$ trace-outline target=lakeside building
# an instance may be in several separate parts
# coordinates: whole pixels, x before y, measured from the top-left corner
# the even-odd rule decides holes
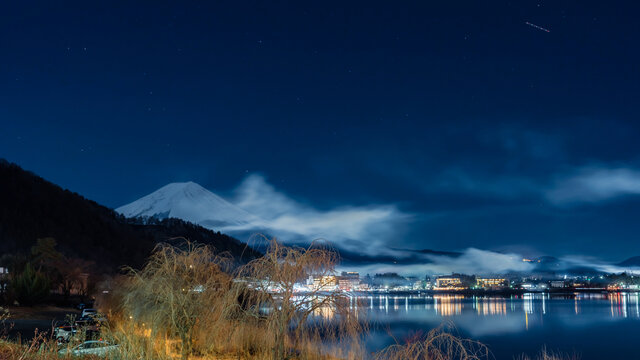
[[[483,289],[498,290],[503,289],[509,287],[509,280],[502,278],[476,278],[476,286]]]
[[[469,288],[463,284],[463,280],[461,276],[441,276],[436,279],[436,287],[434,287],[434,290],[460,290]]]
[[[436,279],[436,286],[439,287],[450,287],[461,286],[462,283],[460,278],[458,277],[440,277]]]
[[[521,284],[520,283],[520,287],[525,290],[538,291],[544,291],[548,289],[548,285],[546,283],[542,282],[525,282]]]
[[[323,276],[314,276],[313,281],[313,286],[314,290],[325,291],[334,291],[338,284],[336,276],[332,275],[327,275]]]
[[[360,289],[360,278],[358,272],[342,272],[340,277],[338,279],[338,289],[345,291],[355,291]]]

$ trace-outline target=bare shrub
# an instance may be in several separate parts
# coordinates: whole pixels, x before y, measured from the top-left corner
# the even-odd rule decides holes
[[[417,336],[410,340],[405,344],[400,344],[392,345],[375,354],[374,359],[377,360],[452,360],[456,359],[463,360],[475,360],[488,359],[490,354],[488,348],[481,343],[476,341],[462,338],[451,333],[452,325],[448,324],[444,324],[428,332],[426,336]]]
[[[322,283],[306,292],[297,292],[296,283],[302,282],[312,274],[320,279],[331,279],[335,274],[335,267],[339,259],[338,254],[332,250],[314,243],[306,248],[284,245],[273,239],[264,256],[250,262],[239,270],[235,288],[239,300],[235,307],[242,321],[250,320],[258,326],[263,327],[265,333],[271,335],[271,339],[261,339],[262,343],[271,343],[271,359],[280,360],[293,356],[300,358],[322,357],[324,344],[333,340],[340,342],[342,346],[334,347],[333,352],[344,352],[355,358],[361,356],[362,351],[359,340],[365,330],[365,326],[358,319],[358,315],[352,302],[341,292]]]
[[[522,360],[533,360],[531,359],[540,360],[579,360],[581,357],[576,354],[570,355],[552,351],[549,350],[544,346],[541,351],[537,354],[535,358],[532,358],[524,354],[515,359]]]
[[[176,247],[165,244],[158,245],[144,268],[140,271],[130,270],[130,277],[124,288],[125,292],[122,301],[123,312],[111,328],[113,335],[131,334],[127,340],[132,348],[147,349],[152,352],[163,353],[158,348],[158,342],[166,343],[166,339],[177,337],[180,341],[180,351],[182,359],[187,359],[192,352],[196,328],[201,324],[219,319],[225,311],[223,299],[230,287],[231,277],[224,271],[230,260],[226,257],[214,255],[208,247],[187,242],[181,247]],[[140,343],[145,338],[149,339],[146,345]]]

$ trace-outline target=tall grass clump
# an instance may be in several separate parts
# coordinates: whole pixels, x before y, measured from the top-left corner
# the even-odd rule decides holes
[[[214,359],[229,356],[239,359],[320,359],[341,358],[360,359],[364,357],[362,337],[366,329],[366,322],[361,321],[355,301],[322,281],[335,281],[335,266],[338,261],[338,254],[331,249],[314,244],[306,248],[286,246],[273,240],[263,256],[235,269],[230,268],[231,261],[228,257],[217,255],[208,247],[189,243],[177,247],[165,244],[158,245],[146,265],[140,271],[129,269],[127,276],[114,282],[120,291],[108,301],[102,301],[100,308],[109,314],[109,324],[103,331],[104,337],[119,345],[120,359],[164,359],[178,356],[185,360],[191,356]],[[320,279],[320,285],[306,292],[299,292],[296,283],[306,280],[310,275]]]
[[[235,304],[239,319],[244,323],[249,323],[262,329],[267,337],[259,340],[267,349],[271,359],[278,360],[290,358],[309,359],[323,358],[325,356],[338,356],[357,359],[362,357],[364,352],[361,340],[367,326],[358,315],[356,303],[335,287],[335,267],[339,260],[337,252],[327,247],[314,243],[307,247],[286,246],[275,240],[271,240],[264,256],[254,260],[239,269],[234,288],[240,301]],[[306,281],[310,276],[319,280],[310,290],[302,292],[297,291],[296,284]],[[326,346],[332,343],[336,346]]]
[[[451,325],[445,324],[431,330],[425,335],[417,335],[410,339],[404,344],[398,344],[392,345],[382,350],[374,355],[374,360],[451,360],[455,359],[464,360],[473,360],[490,359],[490,353],[486,345],[476,341],[462,338],[451,332],[453,328]]]
[[[170,340],[177,339],[181,357],[185,360],[193,353],[199,326],[205,324],[210,327],[224,319],[227,307],[223,300],[228,293],[232,282],[231,276],[226,272],[229,261],[227,257],[216,255],[207,247],[186,242],[183,246],[177,247],[165,244],[158,245],[142,270],[138,271],[129,268],[129,278],[124,284],[120,312],[112,315],[113,319],[110,330],[111,336],[118,340],[123,349],[137,354],[138,358],[157,358],[167,355]]]
[[[539,353],[533,358],[529,356],[524,354],[516,358],[518,360],[579,360],[580,356],[576,354],[570,355],[557,352],[549,350],[544,346]]]
[[[59,351],[62,347],[53,339],[45,333],[40,332],[36,332],[31,340],[23,343],[19,340],[15,341],[10,341],[0,338],[0,359],[23,360],[76,360],[79,358],[69,353],[60,355]],[[90,360],[105,359],[94,355],[86,355],[81,358],[85,360]],[[66,347],[72,347],[69,343]]]

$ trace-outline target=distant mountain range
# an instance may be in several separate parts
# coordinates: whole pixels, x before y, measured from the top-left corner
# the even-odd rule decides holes
[[[640,267],[640,256],[633,256],[635,257],[631,257],[623,261],[618,264],[617,265],[621,267]]]
[[[26,254],[39,237],[52,237],[56,239],[60,250],[69,255],[91,260],[103,268],[113,270],[122,265],[141,266],[157,242],[179,237],[187,238],[192,241],[211,245],[218,251],[227,251],[237,258],[247,260],[261,254],[232,237],[207,229],[174,216],[166,216],[160,219],[142,221],[137,218],[127,218],[104,206],[58,186],[5,160],[0,159],[0,254],[21,252]],[[181,195],[202,204],[201,193],[197,192],[198,188],[195,184],[184,187]],[[235,212],[232,217],[244,215],[240,212]],[[179,202],[170,203],[178,208]],[[197,208],[193,211],[198,211],[203,208]]]

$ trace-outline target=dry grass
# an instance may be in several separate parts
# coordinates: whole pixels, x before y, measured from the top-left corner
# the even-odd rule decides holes
[[[232,283],[232,278],[225,270],[231,260],[227,257],[214,255],[208,247],[186,242],[183,246],[178,247],[162,244],[157,247],[145,267],[140,271],[130,270],[130,275],[122,284],[121,306],[112,310],[113,326],[110,330],[110,336],[123,345],[127,352],[136,352],[139,358],[157,358],[167,353],[163,349],[167,339],[178,338],[181,356],[184,360],[194,352],[193,346],[197,342],[201,327],[215,325],[214,329],[219,329],[228,309],[225,301]]]
[[[55,341],[47,337],[43,334],[35,334],[34,338],[30,341],[26,343],[12,342],[0,339],[0,360],[7,360],[70,360],[75,359],[79,359],[69,354],[62,355],[57,352],[61,349]],[[91,360],[101,359],[95,356],[84,356],[82,359]]]
[[[552,351],[548,350],[545,346],[533,359],[527,355],[522,355],[516,358],[518,360],[579,360],[581,357],[576,354],[570,355]]]
[[[192,357],[217,358],[231,355],[238,359],[329,359],[337,356],[354,359],[361,358],[364,351],[360,340],[365,331],[353,305],[338,291],[316,291],[306,294],[299,294],[294,291],[294,284],[312,274],[321,275],[333,274],[338,257],[332,250],[315,246],[307,248],[288,247],[273,241],[265,256],[251,262],[231,274],[226,267],[230,259],[215,255],[206,247],[186,243],[180,247],[165,245],[158,246],[146,266],[140,271],[130,270],[129,276],[120,280],[119,287],[122,291],[107,301],[101,301],[100,307],[108,312],[111,326],[103,331],[103,336],[118,344],[123,357],[141,359],[187,358]],[[323,346],[328,341],[344,342],[342,346],[330,347]],[[329,318],[322,318],[319,314],[330,314]]]
[[[234,290],[241,302],[235,304],[241,321],[251,321],[261,326],[264,333],[272,335],[270,339],[262,339],[265,346],[271,353],[271,359],[278,360],[293,357],[304,359],[318,359],[324,356],[341,356],[346,355],[352,358],[360,358],[364,352],[360,340],[367,327],[361,322],[356,309],[345,295],[337,290],[320,286],[304,293],[296,293],[294,284],[304,281],[311,275],[324,279],[335,274],[335,267],[340,259],[336,251],[315,243],[306,248],[287,246],[272,240],[264,256],[250,262],[239,270]],[[341,341],[343,346],[319,351],[327,341]]]
[[[445,324],[428,332],[426,336],[416,336],[405,343],[392,345],[375,354],[374,359],[377,360],[450,360],[454,359],[465,360],[473,360],[490,359],[490,353],[487,347],[482,343],[472,340],[462,338],[452,333],[453,327],[449,324]]]

